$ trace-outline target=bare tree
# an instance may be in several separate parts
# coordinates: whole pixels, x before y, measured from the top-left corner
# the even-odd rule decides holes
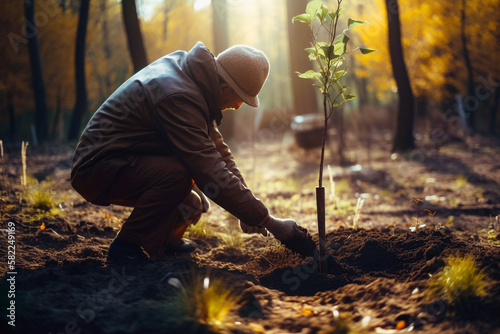
[[[166,41],[168,37],[168,30],[169,14],[177,3],[179,1],[177,0],[164,0],[163,9],[164,18],[163,31],[163,40]]]
[[[80,134],[80,127],[82,118],[87,109],[87,96],[85,72],[85,50],[87,27],[89,14],[90,0],[81,0],[77,30],[75,53],[75,69],[76,91],[76,100],[73,112],[70,120],[68,138],[70,141],[78,138]]]
[[[466,35],[466,0],[462,0],[461,17],[461,35],[462,47],[465,65],[467,73],[467,96],[474,96],[474,88],[473,69],[469,53],[468,45]],[[470,110],[470,113],[468,117],[468,126],[471,131],[475,131],[476,125],[476,114],[474,110]]]
[[[392,150],[393,152],[410,150],[414,148],[414,140],[413,133],[415,108],[414,103],[414,98],[404,58],[401,40],[401,32],[399,16],[399,8],[397,0],[386,0],[386,5],[388,17],[389,50],[394,77],[397,85],[399,98],[398,107],[396,131]]]
[[[35,0],[25,0],[25,21],[27,34],[30,64],[31,68],[32,89],[33,89],[35,104],[35,126],[37,138],[33,139],[42,142],[47,138],[48,130],[48,118],[46,106],[45,87],[42,70],[42,66],[40,56],[37,35],[37,28],[34,21],[34,14]]]
[[[122,0],[122,9],[123,19],[127,37],[129,51],[130,53],[135,73],[137,72],[148,64],[146,53],[142,36],[140,28],[140,25],[137,13],[136,4],[135,0]]]
[[[110,64],[112,53],[110,42],[109,34],[108,19],[108,11],[107,13],[108,5],[108,0],[101,0],[100,8],[102,23],[103,48],[104,54],[107,64]],[[105,91],[102,93],[105,95],[109,94],[111,87],[111,81],[109,75],[105,75],[103,79],[105,84]]]

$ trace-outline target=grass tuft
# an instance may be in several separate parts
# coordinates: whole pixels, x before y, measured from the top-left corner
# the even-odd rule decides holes
[[[446,265],[443,270],[430,278],[428,284],[427,294],[432,297],[444,298],[450,305],[459,306],[467,306],[472,298],[486,296],[489,288],[486,281],[487,276],[483,269],[478,268],[474,258],[470,254],[463,257],[459,256],[451,256],[447,258]]]
[[[44,190],[39,190],[33,191],[28,194],[28,197],[31,203],[32,208],[43,212],[50,212],[55,206],[53,198],[51,195],[49,190],[48,190],[42,189]]]
[[[189,319],[193,319],[201,325],[205,325],[212,329],[217,329],[225,325],[229,314],[239,301],[240,299],[235,290],[226,280],[218,276],[205,275],[199,272],[193,272],[180,279],[174,278],[170,278],[168,283],[177,289],[174,299],[180,313],[179,316]]]
[[[207,224],[207,220],[206,217],[202,216],[202,217],[198,222],[196,225],[190,224],[185,233],[189,236],[193,238],[200,238],[200,239],[213,237],[215,234],[212,227]]]
[[[238,228],[234,227],[227,229],[227,231],[225,232],[220,232],[216,233],[216,236],[220,239],[221,239],[224,245],[230,248],[236,249],[240,249],[244,244],[245,243],[245,239],[242,234],[242,233]]]

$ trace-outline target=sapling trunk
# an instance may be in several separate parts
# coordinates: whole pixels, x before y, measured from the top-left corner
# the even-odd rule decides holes
[[[318,224],[319,246],[319,265],[320,273],[327,273],[327,263],[325,253],[326,255],[326,246],[325,223],[325,187],[321,186],[316,188],[317,212]]]
[[[328,269],[327,268],[327,262],[325,256],[326,252],[325,213],[325,190],[322,184],[323,178],[324,155],[325,149],[327,131],[328,117],[327,102],[327,98],[324,94],[323,106],[324,112],[324,123],[322,141],[322,145],[320,163],[319,179],[318,182],[319,185],[316,189],[317,214],[318,224],[319,248],[319,263],[320,273],[326,273]]]

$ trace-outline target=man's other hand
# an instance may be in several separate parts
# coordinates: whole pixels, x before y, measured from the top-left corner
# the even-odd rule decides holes
[[[240,219],[239,224],[241,229],[244,233],[251,234],[261,234],[266,237],[267,237],[268,233],[268,231],[264,228],[256,226],[251,226],[244,224]]]

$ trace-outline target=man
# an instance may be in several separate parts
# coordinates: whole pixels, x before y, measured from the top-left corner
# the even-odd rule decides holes
[[[301,248],[302,239],[311,248],[311,239],[306,238],[307,232],[291,219],[279,219],[270,215],[267,207],[247,187],[230,151],[217,128],[222,119],[222,109],[239,109],[243,102],[255,107],[259,105],[258,95],[269,74],[269,62],[264,53],[250,46],[236,45],[219,54],[217,58],[199,41],[189,52],[177,51],[160,58],[134,75],[117,89],[97,110],[82,133],[75,152],[71,177],[72,186],[89,202],[99,205],[114,204],[135,207],[109,248],[108,261],[123,261],[162,256],[164,254],[189,252],[194,249],[193,243],[182,237],[189,224],[197,222],[202,212],[208,211],[208,202],[205,195],[239,219],[242,230],[247,233],[271,233],[286,245]]]

